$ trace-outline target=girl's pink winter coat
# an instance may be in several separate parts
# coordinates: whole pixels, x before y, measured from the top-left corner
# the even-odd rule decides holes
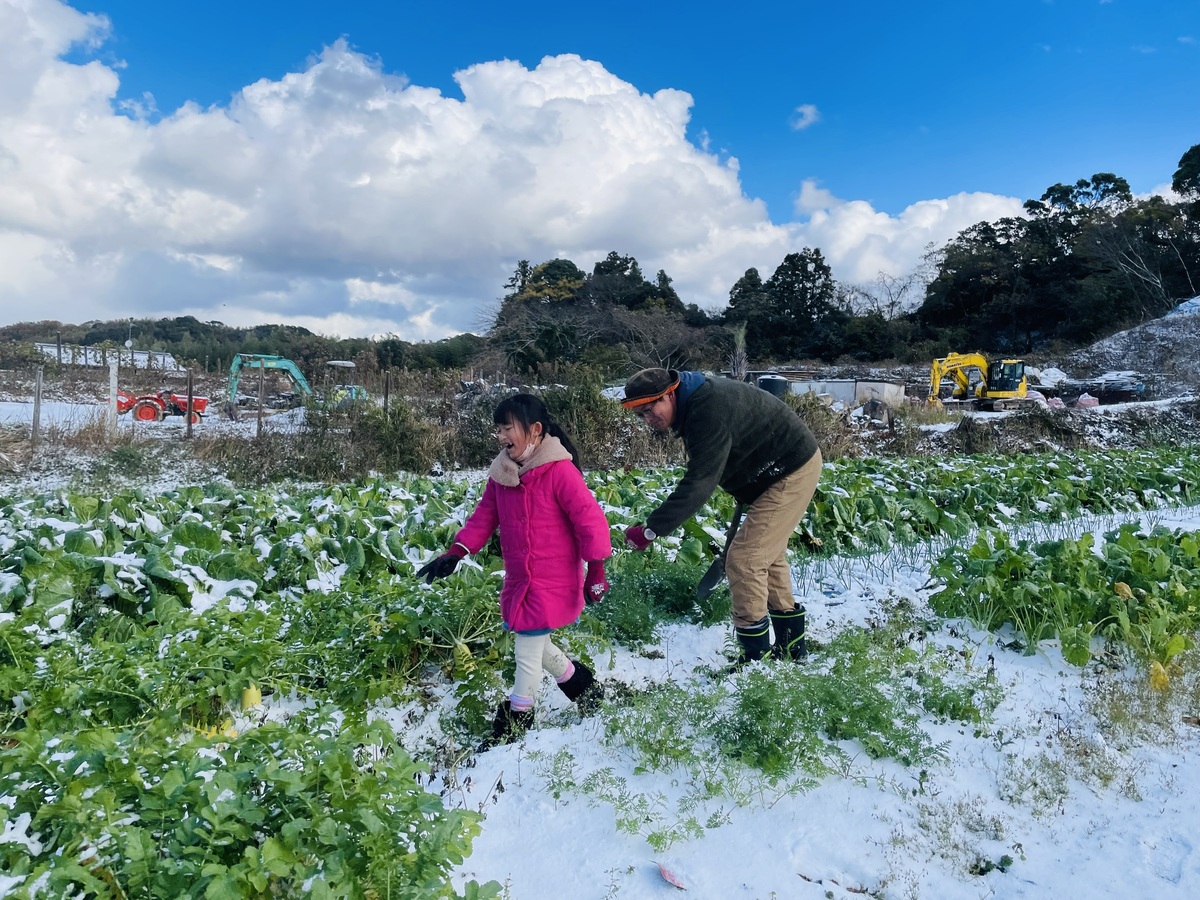
[[[506,573],[500,599],[503,622],[512,631],[556,629],[577,620],[583,608],[584,561],[604,560],[612,554],[609,522],[558,438],[546,436],[526,465],[520,469],[503,451],[492,464],[482,499],[455,538],[472,553],[479,552],[498,527]]]

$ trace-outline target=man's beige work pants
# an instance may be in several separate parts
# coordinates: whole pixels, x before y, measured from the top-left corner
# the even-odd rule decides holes
[[[750,627],[762,621],[770,611],[789,611],[795,608],[787,549],[789,539],[804,516],[815,492],[823,462],[819,448],[807,463],[771,486],[746,510],[740,527],[730,547],[726,560],[726,572],[732,597],[734,627]]]

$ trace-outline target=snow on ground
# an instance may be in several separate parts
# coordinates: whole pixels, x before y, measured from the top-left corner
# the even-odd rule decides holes
[[[105,408],[100,404],[57,401],[46,401],[41,404],[39,412],[41,428],[59,428],[69,431],[76,431],[88,425],[102,421]],[[32,401],[21,401],[8,400],[0,402],[0,425],[29,425],[34,419],[34,405]]]
[[[84,442],[59,441],[47,439],[25,464],[15,467],[17,472],[0,469],[0,486],[4,491],[16,493],[43,493],[85,483],[92,478],[120,487],[162,491],[185,485],[226,481],[224,475],[187,453],[176,453],[162,466],[155,466],[152,474],[131,473],[126,475],[104,467],[100,448],[83,446]],[[75,435],[93,430],[99,435],[107,420],[107,408],[105,403],[53,400],[40,404],[39,420],[43,435]],[[162,422],[139,422],[127,414],[117,417],[117,436],[132,436],[165,452],[182,444],[186,435],[186,422],[183,416],[166,417]],[[257,435],[258,423],[255,414],[236,421],[214,412],[193,426],[193,438],[239,436],[249,439]],[[33,401],[0,400],[0,427],[23,426],[28,430],[34,418]],[[304,423],[305,409],[299,408],[274,413],[263,418],[264,433],[298,431]]]
[[[871,761],[852,741],[842,745],[851,758],[847,771],[799,794],[760,783],[732,787],[698,812],[714,826],[657,852],[644,835],[618,830],[615,807],[578,788],[587,776],[606,769],[627,784],[632,802],[644,801],[660,826],[682,817],[693,776],[688,771],[637,773],[628,754],[605,744],[601,717],[580,718],[552,684],[545,684],[539,703],[541,724],[523,742],[482,753],[458,769],[440,770],[432,787],[448,802],[486,815],[472,854],[457,871],[456,881],[495,879],[506,886],[508,900],[658,898],[680,893],[660,873],[663,864],[693,897],[774,900],[816,898],[1200,898],[1200,808],[1189,795],[1200,779],[1200,729],[1183,723],[1182,715],[1200,716],[1200,708],[1152,709],[1142,670],[1077,669],[1064,663],[1054,641],[1027,656],[1001,646],[1010,635],[992,636],[959,623],[948,623],[922,640],[960,655],[964,667],[993,666],[1005,700],[985,727],[923,722],[935,741],[946,743],[946,762],[909,769],[892,760]],[[842,628],[866,624],[899,600],[923,608],[932,590],[927,563],[910,549],[856,561],[841,560],[794,572],[813,638],[824,643]],[[638,688],[657,682],[712,685],[710,671],[722,665],[730,628],[675,625],[662,629],[654,654],[619,650],[597,655],[600,678]],[[76,429],[104,413],[99,404],[43,403],[43,422]],[[1098,702],[1115,695],[1147,723],[1141,731],[1115,726],[1094,714]],[[408,721],[404,710],[380,711],[396,724],[411,726],[404,743],[437,742],[436,724],[428,719]],[[1140,518],[1146,523],[1200,531],[1200,510],[1150,512]],[[134,426],[126,415],[118,425],[175,440],[183,434],[183,418]],[[255,432],[256,420],[234,422],[212,415],[196,430]],[[33,405],[0,401],[0,423],[28,423]],[[295,427],[296,412],[269,417],[263,427]],[[1116,521],[1081,519],[1078,526],[1103,533]],[[999,863],[1008,856],[1012,864],[977,875],[980,862]]]
[[[76,431],[91,425],[101,425],[106,421],[107,403],[56,401],[43,401],[39,408],[40,426],[44,429],[56,428],[65,431]],[[166,417],[162,422],[137,422],[127,414],[118,416],[117,425],[119,431],[129,432],[134,431],[141,437],[177,438],[183,434],[186,424],[183,416]],[[245,418],[235,421],[214,411],[193,426],[193,433],[254,435],[257,428],[257,416],[250,412]],[[32,401],[0,400],[0,425],[29,425],[34,419],[34,405]],[[304,421],[304,408],[298,408],[263,416],[263,429],[282,431],[296,430]]]
[[[1180,303],[1165,315],[1164,318],[1190,315],[1200,315],[1200,295],[1184,301]]]
[[[1005,696],[991,723],[981,727],[923,722],[935,741],[947,743],[946,763],[910,769],[890,760],[873,761],[851,742],[843,745],[853,758],[845,777],[828,777],[807,794],[765,789],[743,805],[704,806],[699,819],[716,812],[724,823],[656,853],[644,837],[617,830],[615,806],[569,786],[607,767],[669,823],[691,784],[688,771],[636,774],[631,759],[606,745],[600,718],[580,719],[548,681],[539,702],[543,723],[522,742],[481,753],[471,769],[446,773],[437,783],[448,802],[484,812],[483,830],[457,878],[497,879],[515,900],[568,897],[578,900],[668,897],[678,894],[659,871],[662,864],[695,898],[793,898],[1181,898],[1200,897],[1200,809],[1190,792],[1200,780],[1200,732],[1172,711],[1168,724],[1136,735],[1093,715],[1107,684],[1133,684],[1131,696],[1161,699],[1144,687],[1144,672],[1065,665],[1054,641],[1029,656],[1001,647],[1001,638],[951,622],[925,640],[959,653],[965,666],[993,666]],[[839,629],[873,619],[885,603],[906,599],[921,607],[930,594],[927,565],[914,564],[911,550],[855,562],[829,563],[823,570],[796,572],[812,635],[824,642]],[[683,684],[708,677],[695,670],[720,665],[728,628],[679,626],[663,629],[656,659],[618,651],[600,676],[635,686],[664,679]],[[1145,514],[1142,522],[1200,531],[1200,509]],[[1080,530],[1107,531],[1120,520],[1080,520]],[[981,862],[998,863],[1011,856],[1011,866],[974,875]]]

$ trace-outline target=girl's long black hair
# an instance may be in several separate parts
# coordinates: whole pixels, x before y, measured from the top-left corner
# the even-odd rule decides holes
[[[571,455],[573,463],[582,471],[579,454],[572,441],[565,431],[550,415],[545,405],[540,398],[531,394],[521,393],[508,397],[499,403],[494,412],[493,420],[495,425],[512,424],[520,424],[526,432],[530,431],[532,424],[536,422],[542,425],[543,433],[555,436]]]

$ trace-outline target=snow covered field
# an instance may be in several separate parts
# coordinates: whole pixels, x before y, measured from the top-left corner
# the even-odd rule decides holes
[[[57,427],[67,430],[76,430],[89,424],[102,420],[104,413],[104,405],[96,403],[79,403],[58,401],[42,402],[40,409],[40,421],[43,428]],[[0,401],[0,424],[12,425],[17,424],[28,425],[33,421],[34,405],[32,401],[11,401]]]
[[[1084,670],[1065,664],[1054,641],[1029,656],[999,645],[1003,640],[960,623],[947,623],[917,641],[945,648],[979,672],[992,665],[1004,697],[991,723],[975,727],[922,721],[935,742],[945,743],[945,762],[916,768],[870,758],[851,742],[848,770],[800,794],[762,783],[731,786],[712,802],[692,808],[695,772],[636,773],[630,756],[606,745],[599,718],[578,719],[548,682],[543,689],[541,716],[558,727],[540,727],[519,744],[491,750],[439,782],[448,802],[483,811],[487,820],[460,877],[499,880],[519,900],[649,898],[677,895],[658,867],[663,865],[693,897],[773,900],[787,898],[1155,898],[1169,900],[1200,897],[1200,810],[1191,794],[1200,779],[1200,726],[1185,717],[1200,714],[1194,673],[1163,695],[1148,689],[1145,672],[1096,662]],[[903,552],[797,574],[812,636],[826,642],[838,629],[879,619],[881,607],[907,601],[920,611],[930,591],[928,570]],[[721,665],[726,626],[665,628],[655,660],[618,651],[601,677],[637,685],[666,680],[710,690],[706,668]],[[646,808],[646,834],[693,816],[724,823],[656,852],[644,836],[617,830],[620,807]],[[589,776],[607,769],[628,788],[626,800],[611,804],[580,788]],[[1142,523],[1200,530],[1200,508],[1142,515]],[[1118,520],[1080,519],[1079,529],[1108,531]],[[1127,712],[1131,721],[1115,724],[1104,712],[1113,708]],[[819,653],[807,665],[820,667]]]
[[[1128,664],[1102,654],[1083,670],[1065,663],[1054,640],[1028,655],[1012,647],[1013,633],[988,634],[961,622],[938,621],[926,604],[934,591],[928,563],[941,547],[924,551],[908,547],[862,559],[838,557],[795,566],[794,575],[815,644],[824,646],[845,629],[882,624],[899,609],[915,623],[905,643],[966,673],[987,674],[1003,696],[992,718],[975,726],[923,717],[919,725],[942,750],[940,760],[906,767],[893,759],[873,760],[856,741],[843,741],[846,765],[809,787],[794,779],[774,783],[749,769],[644,771],[627,745],[607,739],[606,721],[613,710],[582,719],[550,682],[543,685],[538,727],[519,744],[491,750],[450,766],[438,759],[430,786],[447,804],[483,813],[485,819],[471,855],[457,870],[456,882],[497,880],[508,900],[650,898],[678,895],[664,871],[693,897],[780,900],[787,898],[1192,898],[1200,896],[1200,812],[1189,793],[1200,780],[1200,655],[1192,650],[1167,693],[1150,690],[1145,664]],[[615,695],[656,684],[678,685],[697,695],[738,689],[748,675],[720,675],[730,627],[663,626],[658,642],[639,653],[622,647],[596,654],[597,673]],[[1117,517],[1083,517],[1055,529],[1103,534],[1124,520],[1200,532],[1200,507]],[[378,710],[413,751],[437,747],[436,710],[382,706]],[[98,404],[43,403],[43,421],[77,427],[101,412]],[[0,422],[26,422],[31,404],[0,402]],[[167,438],[182,435],[183,418],[135,427]],[[196,428],[233,429],[253,434],[255,420],[234,423],[214,415]],[[772,678],[795,674],[789,667],[768,662],[759,670]],[[828,661],[818,649],[802,672],[820,672]],[[290,427],[297,413],[271,416],[267,427]],[[0,873],[0,897],[13,884]],[[6,830],[0,843],[22,838]]]

